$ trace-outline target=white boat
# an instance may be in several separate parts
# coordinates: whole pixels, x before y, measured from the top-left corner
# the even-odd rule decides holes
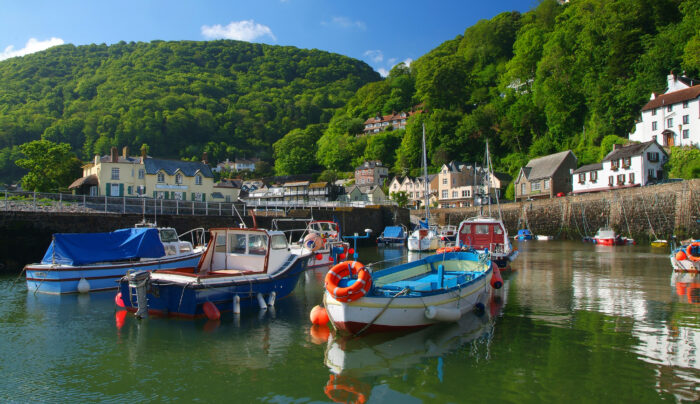
[[[672,250],[670,256],[671,265],[674,271],[685,272],[700,272],[700,240],[690,240],[690,241]]]
[[[362,264],[353,261],[343,262],[333,267],[326,276],[324,302],[329,318],[335,328],[356,335],[367,332],[417,329],[441,322],[456,322],[466,313],[480,307],[476,304],[491,292],[491,280],[494,272],[488,256],[471,251],[461,251],[430,255],[415,261],[376,271],[368,275]],[[502,282],[493,287],[501,287]],[[350,274],[357,275],[355,280]]]
[[[337,223],[332,221],[307,219],[273,219],[273,230],[283,230],[287,236],[290,248],[298,254],[302,254],[302,249],[307,248],[313,250],[314,254],[309,259],[307,264],[308,268],[327,267],[336,263],[344,259],[349,256],[349,243],[342,240],[341,232]],[[301,221],[306,225],[302,228],[298,229],[281,229],[283,222],[297,223]]]
[[[28,290],[41,293],[58,294],[98,291],[118,288],[117,281],[130,270],[142,270],[146,271],[196,265],[205,249],[204,229],[200,228],[178,235],[175,229],[167,227],[156,227],[152,224],[142,223],[133,228],[118,230],[106,233],[58,233],[53,235],[53,240],[40,263],[25,265],[25,270]]]
[[[449,243],[453,243],[456,241],[457,229],[456,225],[446,225],[440,227],[438,231],[438,235],[441,241],[446,244]]]
[[[554,239],[554,237],[553,236],[545,235],[536,235],[536,240],[541,241],[549,241]]]
[[[407,240],[407,246],[409,251],[433,251],[443,246],[436,230],[429,225],[430,221],[429,199],[428,184],[427,164],[425,140],[425,125],[423,125],[422,146],[422,164],[424,171],[424,181],[425,187],[424,192],[425,222],[419,220],[419,228],[413,231]]]

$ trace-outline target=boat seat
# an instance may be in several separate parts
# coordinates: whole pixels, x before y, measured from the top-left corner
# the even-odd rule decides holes
[[[214,275],[220,274],[237,275],[248,274],[252,274],[256,272],[250,270],[228,269],[222,269],[220,270],[213,270],[208,273]]]

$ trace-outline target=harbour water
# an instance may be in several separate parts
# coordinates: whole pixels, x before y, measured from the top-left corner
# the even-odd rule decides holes
[[[273,311],[243,313],[237,320],[229,313],[218,322],[154,318],[139,320],[115,311],[114,292],[87,295],[53,296],[28,293],[22,278],[12,287],[16,277],[0,277],[0,402],[136,402],[165,401],[307,403],[323,402],[414,403],[511,402],[643,402],[700,400],[700,277],[690,275],[672,276],[667,252],[643,246],[605,247],[577,242],[518,242],[520,253],[512,272],[504,273],[505,287],[491,299],[484,316],[468,315],[456,324],[443,324],[409,334],[371,335],[353,339],[327,337],[323,329],[312,328],[307,316],[313,306],[321,302],[324,271],[307,272],[290,298],[278,301]],[[405,253],[399,249],[360,248],[360,260],[366,262],[396,258]]]

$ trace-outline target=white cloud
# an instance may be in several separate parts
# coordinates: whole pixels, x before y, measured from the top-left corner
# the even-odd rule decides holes
[[[54,46],[60,45],[64,44],[64,39],[52,37],[50,40],[40,41],[34,38],[29,39],[23,48],[15,50],[13,45],[6,47],[0,54],[0,60],[4,60],[13,57],[22,56],[44,50]]]
[[[380,50],[368,50],[364,52],[363,56],[370,59],[372,62],[377,63],[382,62],[384,57],[383,52]]]
[[[256,23],[252,20],[242,20],[244,21],[231,22],[226,27],[219,24],[211,26],[204,25],[201,29],[201,32],[204,37],[210,39],[231,39],[251,42],[261,37],[267,36],[276,41],[276,38],[269,27],[261,24]]]
[[[387,77],[390,71],[384,68],[380,68],[379,67],[378,72],[382,77]]]
[[[321,24],[325,26],[334,26],[346,29],[351,28],[356,28],[362,30],[366,30],[366,24],[361,21],[353,21],[345,17],[333,17],[330,22],[322,22]]]

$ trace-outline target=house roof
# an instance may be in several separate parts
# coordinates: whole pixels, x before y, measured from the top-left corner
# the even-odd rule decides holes
[[[240,189],[242,186],[242,182],[241,180],[233,179],[221,179],[221,181],[215,184],[214,187],[217,188],[233,188]]]
[[[660,107],[679,103],[700,97],[700,85],[695,85],[695,86],[688,88],[657,96],[656,98],[650,101],[642,107],[642,111],[654,109]]]
[[[569,154],[573,155],[574,154],[569,150],[561,152],[537,158],[530,160],[527,165],[523,169],[528,180],[535,180],[545,178],[552,177],[563,162],[567,158]]]
[[[78,188],[84,185],[99,185],[99,181],[97,175],[93,174],[88,176],[80,178],[76,180],[68,187],[69,189]]]
[[[283,186],[287,187],[300,186],[307,186],[311,183],[308,181],[299,181],[297,182],[288,182],[283,184]]]
[[[575,174],[593,171],[597,171],[602,169],[604,164],[600,163],[594,163],[592,164],[585,165],[581,167],[572,172]]]
[[[121,163],[140,164],[141,160],[141,156],[135,157],[130,157],[132,156],[124,157],[121,155],[119,155],[116,162]],[[112,159],[110,155],[104,155],[99,158],[100,163],[112,163]]]
[[[194,162],[175,160],[158,159],[152,158],[146,158],[144,162],[145,169],[148,174],[155,174],[159,171],[162,170],[170,175],[174,175],[179,169],[185,176],[192,177],[199,171],[203,177],[214,178],[210,167],[202,162]]]
[[[329,185],[328,184],[327,182],[315,182],[317,183],[313,183],[309,184],[309,188],[312,189],[324,188]]]
[[[384,122],[391,121],[399,119],[406,119],[418,113],[423,112],[419,110],[418,111],[400,112],[392,114],[380,116],[380,115],[368,118],[363,124],[370,124]],[[405,117],[400,115],[405,114]]]
[[[496,177],[499,180],[503,182],[507,182],[511,180],[512,180],[512,176],[506,173],[497,172],[493,172],[492,175]]]
[[[631,144],[612,151],[606,155],[602,162],[626,158],[636,156],[643,154],[646,149],[653,144],[656,144],[655,139],[647,142]],[[663,148],[659,148],[665,155],[666,153]]]

